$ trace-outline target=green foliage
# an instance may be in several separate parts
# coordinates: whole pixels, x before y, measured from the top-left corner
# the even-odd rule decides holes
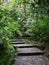
[[[20,24],[19,26],[18,22],[15,21],[10,15],[10,14],[9,10],[8,10],[4,8],[0,7],[0,64],[3,65],[11,65],[11,64],[14,59],[14,55],[15,51],[12,45],[10,43],[9,45],[9,40],[6,39],[8,38],[10,39],[16,36],[13,36],[16,34],[17,36],[17,34],[20,35],[21,35],[20,30]],[[14,34],[13,33],[16,31],[16,33]]]
[[[41,18],[33,22],[27,24],[29,25],[28,28],[27,33],[31,35],[32,36],[37,40],[43,41],[48,43],[49,41],[49,16],[48,18],[45,14],[44,17]]]
[[[40,40],[42,40],[42,39],[46,41],[46,37],[45,36],[48,36],[44,34],[48,33],[48,31],[46,32],[46,30],[49,27],[47,26],[48,22],[46,22],[49,18],[45,18],[44,16],[46,15],[46,11],[48,7],[47,6],[48,6],[48,0],[43,0],[42,2],[41,0],[15,0],[11,2],[14,4],[12,5],[12,7],[8,10],[8,8],[5,9],[4,6],[3,9],[0,9],[0,14],[1,16],[0,16],[0,21],[2,21],[0,22],[0,25],[2,25],[3,26],[3,28],[1,27],[1,35],[8,36],[9,38],[15,38],[15,37],[22,36],[22,32],[25,32],[26,30],[28,31],[26,33],[28,33],[30,35],[35,37],[38,37],[39,40],[39,37],[41,37]],[[37,19],[35,20],[36,22],[33,23],[29,23],[33,21],[33,19]],[[4,31],[4,33],[6,32],[6,35],[2,33]],[[28,24],[26,22],[29,22]],[[41,32],[43,32],[42,34]],[[42,38],[43,36],[44,38]],[[9,37],[10,34],[10,37]],[[9,4],[11,6],[10,4]],[[29,20],[29,19],[31,19]],[[31,21],[29,22],[29,21]],[[2,23],[4,23],[2,24]],[[46,28],[44,29],[44,28]],[[36,34],[34,35],[34,34]],[[13,3],[14,2],[14,3]],[[44,3],[45,3],[45,4]],[[47,16],[46,17],[47,17]],[[44,19],[45,18],[45,19]],[[45,21],[45,22],[44,22]],[[25,22],[25,23],[24,22]],[[11,23],[12,23],[12,24]],[[37,36],[36,35],[37,35]],[[14,36],[14,37],[13,37]]]
[[[20,28],[21,28],[20,24],[18,22],[14,20],[14,18],[11,17],[11,15],[10,15],[11,13],[7,10],[5,8],[2,8],[0,9],[0,14],[1,16],[0,16],[0,34],[1,36],[0,36],[0,39],[2,36],[8,36],[9,38],[17,37],[15,35],[17,35],[18,36],[19,35],[20,37],[22,34],[21,34],[21,31]],[[13,33],[15,33],[14,35]],[[11,24],[12,23],[12,24]],[[17,34],[18,34],[18,35]]]
[[[14,55],[15,51],[12,45],[10,45],[7,38],[3,37],[1,41],[0,39],[0,64],[3,65],[11,65],[11,61],[12,63],[14,59]]]
[[[11,16],[11,11],[9,11],[9,10],[2,7],[0,7],[0,64],[3,65],[11,65],[11,64],[14,59],[14,55],[15,51],[12,45],[10,43],[9,45],[9,40],[7,40],[7,38],[10,39],[23,35],[21,33],[20,27],[21,28],[20,24]],[[16,51],[17,51],[17,50],[16,49]]]
[[[12,47],[8,42],[7,40],[6,42],[6,38],[7,38],[11,39],[16,38],[21,36],[25,33],[35,38],[35,40],[39,40],[44,42],[49,43],[49,17],[46,15],[49,15],[49,1],[47,0],[12,0],[8,2],[8,0],[1,0],[0,3],[0,40],[1,38],[0,43],[0,48],[2,49],[1,52],[3,51],[4,53],[2,54],[5,54],[2,59],[2,55],[0,58],[1,58],[0,64],[1,62],[1,65],[10,65],[10,64],[12,60],[10,60],[8,62],[6,61],[10,58],[7,57],[11,56],[11,58],[10,59],[14,58],[13,57],[13,55],[14,51]],[[5,41],[1,39],[5,38]],[[8,63],[4,63],[4,61],[6,62]],[[4,49],[6,50],[3,50]]]

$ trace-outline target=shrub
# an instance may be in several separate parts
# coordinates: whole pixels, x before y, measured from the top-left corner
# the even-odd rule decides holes
[[[45,15],[43,16],[39,19],[31,23],[31,24],[30,23],[28,24],[29,26],[28,26],[28,30],[26,32],[35,38],[36,40],[44,41],[44,42],[49,43],[49,17]],[[30,25],[29,24],[30,24]]]
[[[14,55],[15,51],[12,45],[10,45],[7,39],[8,38],[4,38],[4,36],[2,40],[1,39],[2,43],[0,41],[0,64],[3,65],[11,65],[11,64],[14,59]]]
[[[12,31],[14,30],[14,32],[16,31],[17,32],[17,30],[19,29],[19,25],[17,25],[18,23],[15,22],[10,16],[9,14],[9,11],[3,8],[0,9],[0,14],[1,16],[0,16],[0,65],[11,65],[11,64],[14,58],[14,53],[15,53],[15,51],[12,45],[9,43],[9,40],[7,40],[7,38],[10,39],[13,37],[13,32]],[[16,30],[15,27],[16,27]],[[13,26],[11,27],[11,26]],[[11,23],[12,23],[12,24]],[[17,27],[16,27],[17,26]]]

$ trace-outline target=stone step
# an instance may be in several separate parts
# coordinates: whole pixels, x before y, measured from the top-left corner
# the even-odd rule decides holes
[[[22,43],[24,44],[11,44],[15,47],[22,48],[32,48],[33,47],[40,48],[40,46],[36,44],[37,45],[27,44],[26,44]]]
[[[38,55],[43,55],[45,53],[43,51],[39,49],[34,47],[35,48],[18,48],[18,56],[27,56]]]
[[[16,56],[15,58],[16,62],[15,60],[14,65],[49,65],[49,59],[46,57],[42,55],[39,55],[35,56]]]
[[[35,47],[31,45],[33,44],[13,44],[14,47],[25,48],[30,48]]]
[[[11,42],[9,43],[16,44],[24,44],[24,42],[16,41],[17,42],[13,41],[15,42]]]
[[[23,42],[25,40],[23,39],[13,39],[9,41],[12,42],[19,42],[17,41]]]

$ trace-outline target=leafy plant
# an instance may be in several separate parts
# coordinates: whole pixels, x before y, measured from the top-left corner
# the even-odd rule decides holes
[[[1,65],[11,65],[11,63],[14,60],[14,53],[15,53],[15,51],[12,45],[10,44],[9,40],[6,39],[11,39],[13,37],[13,32],[12,31],[14,30],[14,32],[16,31],[17,32],[16,30],[18,30],[19,28],[18,27],[19,27],[18,23],[17,23],[11,17],[10,18],[9,11],[3,8],[0,9],[0,14],[1,16],[0,16],[0,63]],[[11,26],[14,26],[11,28]],[[17,28],[15,29],[15,27]],[[13,23],[13,22],[15,22]],[[12,25],[11,24],[12,23]],[[17,27],[16,27],[17,26]]]
[[[3,42],[1,43],[0,41],[0,64],[3,65],[11,65],[11,61],[12,63],[14,59],[13,60],[15,51],[12,45],[10,45],[7,38],[3,37],[1,41]]]
[[[32,36],[37,40],[43,41],[48,43],[49,41],[49,17],[45,15],[44,15],[42,20],[42,18],[33,22],[30,23],[32,24],[28,23],[28,30],[26,32]]]

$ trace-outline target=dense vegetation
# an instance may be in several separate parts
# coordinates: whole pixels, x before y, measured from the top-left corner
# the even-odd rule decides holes
[[[14,54],[14,49],[12,45],[10,44],[9,39],[11,39],[19,37],[24,35],[25,34],[32,36],[36,41],[44,42],[45,45],[49,45],[49,0],[11,0],[9,3],[8,0],[4,0],[4,1],[1,0],[0,3],[0,64],[3,65],[11,65],[12,60],[13,62]],[[8,62],[6,61],[9,60]],[[3,54],[2,52],[3,50]],[[10,60],[9,58],[10,56]]]

